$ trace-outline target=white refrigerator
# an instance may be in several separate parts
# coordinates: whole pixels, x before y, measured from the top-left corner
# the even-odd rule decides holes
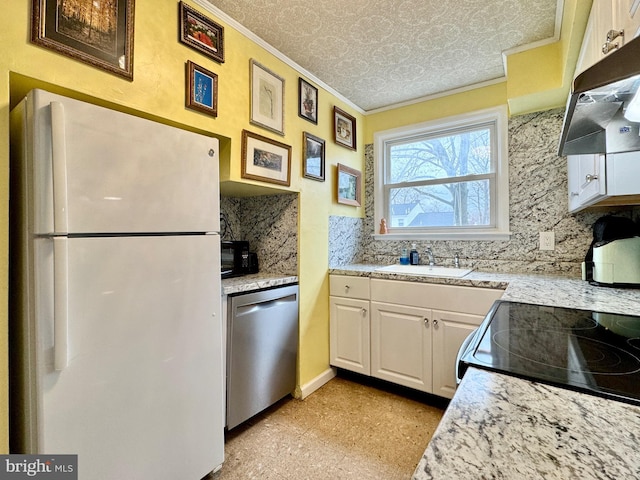
[[[84,480],[159,479],[198,480],[222,464],[224,443],[222,330],[220,275],[218,141],[213,138],[35,89],[11,112],[11,260],[10,381],[12,453],[78,454],[78,477]]]

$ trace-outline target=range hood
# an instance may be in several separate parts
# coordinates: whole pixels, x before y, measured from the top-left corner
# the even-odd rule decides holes
[[[631,100],[640,107],[640,94],[636,95],[640,82],[640,36],[630,41],[618,50],[610,54],[576,77],[568,100],[559,147],[559,155],[601,153],[616,153],[640,150],[640,118],[627,111]],[[625,118],[626,113],[632,120]]]

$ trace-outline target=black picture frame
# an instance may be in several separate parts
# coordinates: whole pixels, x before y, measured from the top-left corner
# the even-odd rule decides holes
[[[307,132],[303,132],[303,176],[310,179],[325,182],[325,140],[322,139]]]
[[[318,124],[318,89],[303,78],[299,77],[299,83],[298,87],[299,101],[298,115],[314,124]]]

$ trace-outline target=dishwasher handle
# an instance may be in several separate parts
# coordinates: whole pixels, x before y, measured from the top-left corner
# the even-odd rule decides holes
[[[237,306],[235,310],[235,315],[236,317],[252,313],[259,311],[266,310],[290,303],[297,303],[297,295],[292,294],[287,296],[268,300],[255,302],[250,304],[242,305]]]

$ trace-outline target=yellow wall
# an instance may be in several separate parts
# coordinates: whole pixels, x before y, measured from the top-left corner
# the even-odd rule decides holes
[[[134,82],[128,81],[30,43],[31,0],[14,0],[5,3],[0,22],[0,173],[0,272],[0,297],[4,306],[0,311],[0,452],[8,452],[7,361],[8,177],[9,150],[8,120],[10,108],[32,87],[42,87],[102,104],[194,130],[215,133],[222,141],[221,173],[226,194],[262,194],[271,191],[261,189],[258,182],[240,180],[241,131],[246,129],[277,140],[292,146],[291,187],[283,190],[300,192],[299,224],[300,306],[300,384],[305,384],[328,368],[328,309],[327,262],[328,214],[344,210],[334,202],[335,180],[335,165],[339,162],[363,169],[363,144],[361,135],[356,153],[333,143],[333,104],[355,116],[360,129],[363,124],[363,116],[321,88],[319,95],[318,126],[299,117],[297,113],[298,73],[273,55],[193,2],[187,2],[225,27],[225,63],[219,64],[178,41],[178,9],[176,0],[135,0]],[[285,137],[274,134],[249,124],[249,61],[253,58],[285,79]],[[185,108],[185,63],[189,59],[217,74],[219,82],[218,117],[214,118]],[[322,183],[302,178],[302,131],[309,132],[326,140],[326,181]],[[238,182],[257,186],[253,190],[240,188]],[[349,214],[360,215],[362,210],[350,207]]]
[[[225,26],[226,62],[220,65],[177,41],[178,8],[176,0],[136,0],[135,23],[134,81],[129,81],[29,43],[32,0],[13,0],[5,3],[0,21],[0,232],[0,299],[4,299],[0,315],[0,452],[8,452],[7,365],[8,175],[9,162],[8,127],[9,109],[31,88],[39,86],[109,106],[199,131],[215,133],[221,140],[221,175],[224,194],[260,194],[270,192],[270,186],[240,179],[241,131],[247,129],[292,145],[291,187],[283,190],[299,192],[300,359],[299,364],[299,386],[308,383],[328,368],[328,215],[363,216],[364,209],[340,205],[335,202],[335,169],[338,162],[364,171],[364,145],[371,142],[375,131],[512,102],[518,98],[527,98],[527,108],[550,108],[557,99],[545,98],[550,90],[566,88],[566,72],[561,70],[577,56],[575,42],[584,28],[590,0],[566,0],[563,29],[570,33],[558,46],[534,53],[550,75],[543,83],[529,82],[525,88],[510,80],[480,89],[374,114],[365,117],[321,88],[319,96],[319,122],[317,126],[297,116],[298,73],[267,51],[189,0],[194,7]],[[281,137],[249,124],[249,61],[251,57],[285,78],[285,136]],[[191,60],[219,75],[218,118],[213,118],[184,108],[185,63]],[[301,177],[302,134],[304,130],[326,140],[326,181],[322,183]],[[358,149],[354,152],[334,144],[332,130],[332,108],[334,104],[355,115],[358,126]],[[510,72],[513,78],[525,78],[541,66],[515,60]]]

